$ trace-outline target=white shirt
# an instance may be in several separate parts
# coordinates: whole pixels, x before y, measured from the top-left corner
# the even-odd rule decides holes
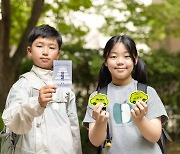
[[[82,154],[79,127],[78,119],[76,110],[75,97],[74,93],[70,90],[70,100],[67,106],[66,103],[68,102],[66,101],[59,103],[54,102],[48,104],[46,108],[41,107],[38,100],[39,89],[46,85],[52,83],[52,76],[53,72],[50,70],[45,70],[35,66],[33,66],[30,72],[23,75],[12,87],[8,95],[6,103],[6,108],[3,113],[2,117],[6,126],[12,131],[17,134],[21,134],[21,135],[16,146],[15,154]],[[63,94],[67,92],[63,90]],[[28,81],[26,77],[29,77]]]

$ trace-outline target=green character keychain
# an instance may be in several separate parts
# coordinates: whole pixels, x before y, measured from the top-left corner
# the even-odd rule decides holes
[[[148,94],[147,94],[142,91],[134,91],[136,92],[132,92],[129,99],[130,103],[135,104],[137,103],[135,102],[142,101],[146,103],[147,102],[149,98]]]
[[[90,101],[89,101],[92,106],[95,106],[97,104],[104,104],[104,108],[105,106],[106,108],[109,103],[109,101],[107,95],[99,93],[95,95],[91,98],[90,97]]]
[[[89,103],[93,106],[97,105],[98,104],[102,104],[105,106],[102,108],[106,108],[109,104],[109,101],[107,95],[106,94],[98,93],[96,94],[91,98],[90,97]],[[106,142],[104,143],[106,147],[111,147],[111,140],[106,140]]]

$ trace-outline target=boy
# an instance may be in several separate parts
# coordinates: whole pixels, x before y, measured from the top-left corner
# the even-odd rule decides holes
[[[56,95],[56,87],[53,83],[52,78],[53,70],[53,60],[57,60],[60,56],[60,49],[62,44],[62,40],[61,36],[56,29],[48,25],[42,25],[34,28],[31,32],[28,39],[28,44],[27,51],[28,55],[33,59],[34,64],[30,72],[23,74],[20,78],[12,87],[8,95],[6,103],[6,108],[3,113],[2,117],[4,122],[8,129],[15,133],[20,135],[15,150],[15,154],[36,154],[34,153],[43,154],[82,154],[78,119],[77,115],[75,100],[75,95],[70,89],[68,93],[63,94],[63,97],[60,102],[53,100],[53,95]]]

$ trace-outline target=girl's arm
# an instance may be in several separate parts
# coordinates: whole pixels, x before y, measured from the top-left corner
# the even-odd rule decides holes
[[[94,123],[90,123],[89,126],[89,138],[91,142],[93,145],[98,147],[99,146],[105,141],[107,133],[107,122],[109,117],[109,113],[105,111],[102,110],[103,106],[104,105],[96,105],[93,111],[92,117],[97,121]]]
[[[148,108],[146,103],[142,102],[138,102],[134,108],[131,111],[132,118],[134,122],[138,128],[143,137],[149,141],[150,142],[155,143],[159,140],[161,133],[162,127],[161,123],[161,119],[160,117],[150,120],[149,120],[145,117]]]

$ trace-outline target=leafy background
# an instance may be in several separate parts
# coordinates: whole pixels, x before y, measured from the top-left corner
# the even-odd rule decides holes
[[[89,95],[96,87],[99,69],[102,62],[102,56],[103,46],[98,46],[94,43],[100,35],[107,40],[113,35],[120,34],[126,34],[131,36],[137,44],[145,44],[149,50],[139,49],[140,56],[147,62],[148,72],[149,84],[155,88],[160,96],[167,109],[169,116],[169,122],[165,125],[174,142],[168,143],[168,153],[180,153],[180,147],[179,141],[180,135],[180,106],[179,102],[180,98],[180,69],[180,50],[172,51],[169,42],[172,39],[180,39],[180,1],[168,0],[156,4],[148,5],[144,5],[141,0],[102,0],[104,1],[96,0],[52,0],[0,0],[0,96],[1,100],[0,107],[0,112],[4,110],[5,101],[9,90],[13,83],[17,80],[19,75],[30,70],[33,62],[26,56],[27,37],[32,28],[36,25],[47,23],[57,28],[62,35],[63,39],[63,44],[61,54],[61,59],[71,59],[73,62],[73,89],[76,93],[77,99],[78,114],[80,122],[82,143],[83,147],[83,153],[87,154],[91,154],[95,153],[96,148],[89,142],[86,129],[82,127],[81,123],[84,116]],[[88,15],[86,20],[76,13],[91,15],[95,14],[104,19],[102,23],[100,20],[89,21]],[[86,21],[92,22],[90,23],[98,25],[97,30],[93,37],[87,39],[87,35],[92,31]],[[87,47],[85,43],[90,43],[92,47]],[[1,119],[0,128],[4,127]],[[179,47],[179,44],[174,45]]]

